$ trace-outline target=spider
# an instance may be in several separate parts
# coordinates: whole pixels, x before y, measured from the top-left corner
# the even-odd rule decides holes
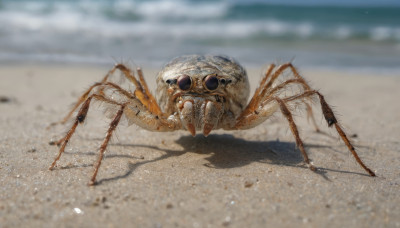
[[[134,124],[151,131],[163,131],[187,130],[194,136],[198,130],[207,137],[213,129],[239,130],[252,128],[260,124],[277,112],[281,112],[288,122],[291,131],[307,166],[315,172],[316,168],[311,164],[293,118],[293,109],[303,107],[314,121],[311,106],[313,100],[319,99],[323,115],[329,127],[334,126],[338,134],[361,167],[371,176],[375,176],[374,172],[363,163],[336,118],[332,110],[319,91],[312,89],[291,63],[287,63],[279,66],[272,64],[268,68],[253,96],[248,103],[249,89],[249,82],[246,72],[242,66],[233,59],[227,56],[197,55],[179,56],[170,62],[158,73],[157,82],[156,100],[150,91],[144,79],[141,69],[137,69],[137,76],[129,68],[122,64],[116,64],[100,82],[94,84],[82,95],[72,109],[60,123],[66,123],[78,108],[80,108],[71,127],[65,136],[55,143],[60,147],[58,154],[49,169],[53,169],[63,153],[78,125],[85,121],[90,105],[94,101],[99,101],[118,108],[112,119],[103,142],[100,147],[98,160],[94,165],[94,171],[88,185],[96,185],[96,177],[106,149],[112,135],[123,116],[128,120],[129,124]],[[123,88],[119,85],[110,81],[110,77],[118,70],[121,72],[122,77],[128,79],[135,87],[133,92]]]

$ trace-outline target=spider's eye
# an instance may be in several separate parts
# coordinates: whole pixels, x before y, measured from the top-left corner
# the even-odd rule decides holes
[[[217,79],[216,75],[210,75],[206,77],[204,83],[205,87],[209,90],[214,90],[218,88],[219,82],[218,77]]]
[[[184,90],[189,90],[191,87],[192,82],[190,77],[186,75],[184,75],[180,77],[179,78],[177,82],[180,89],[186,91]]]

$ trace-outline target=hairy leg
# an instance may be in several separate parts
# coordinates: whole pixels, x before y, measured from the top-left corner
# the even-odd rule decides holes
[[[247,116],[253,116],[253,115],[258,113],[261,106],[262,107],[263,107],[267,104],[272,101],[271,97],[277,97],[277,94],[291,85],[299,85],[304,86],[304,80],[295,78],[293,79],[289,79],[274,87],[269,89],[270,90],[265,90],[268,88],[264,88],[265,94],[255,93],[255,96],[259,96],[257,97],[253,97],[252,100],[253,101],[257,103],[252,105],[249,104],[246,108],[240,115],[237,119],[237,125],[245,125],[247,120],[248,120]],[[315,128],[317,132],[320,131],[315,122],[315,119],[312,110],[311,105],[306,102],[302,102],[306,105],[308,117],[312,119]],[[262,87],[258,88],[259,89]]]
[[[142,70],[138,68],[137,71],[139,78],[139,82],[135,77],[133,73],[129,68],[122,64],[116,64],[104,77],[100,82],[94,84],[85,91],[80,97],[77,102],[67,115],[59,122],[53,123],[50,125],[54,125],[59,123],[64,124],[70,119],[72,115],[77,109],[88,97],[91,92],[96,88],[103,85],[112,85],[116,86],[115,83],[108,82],[109,77],[114,74],[115,70],[120,70],[123,74],[130,82],[134,84],[136,88],[134,94],[141,102],[145,106],[149,109],[149,111],[157,115],[161,115],[162,113],[155,99],[151,93],[144,79],[143,75]],[[123,93],[128,97],[132,96],[131,92],[124,90],[118,86],[120,91],[124,91]],[[100,88],[98,94],[103,94],[103,88]]]
[[[137,72],[139,78],[139,82],[135,77],[134,74],[129,68],[122,64],[118,64],[113,68],[121,70],[122,73],[134,84],[136,88],[135,92],[134,92],[136,96],[148,110],[152,113],[156,115],[162,115],[162,112],[156,101],[154,97],[151,93],[144,78],[142,70],[138,67]]]
[[[92,89],[100,86],[102,87],[106,87],[114,89],[119,93],[127,98],[134,99],[136,99],[133,94],[123,89],[119,86],[113,83],[109,82],[105,82],[103,83],[96,83],[92,86],[90,88],[90,90],[89,90],[82,95],[78,103],[76,104],[81,104],[84,102],[82,101],[88,102],[90,102],[90,100],[88,101],[88,95]],[[68,113],[68,114],[61,123],[63,123],[69,119],[70,118],[77,107],[73,107],[75,108]],[[63,138],[58,141],[53,144],[59,145],[61,144],[64,138]],[[101,96],[105,97],[104,93],[102,92],[100,93],[98,93],[97,96]],[[84,107],[85,105],[81,106]],[[101,89],[104,90],[104,88]]]
[[[301,152],[304,158],[305,163],[306,163],[311,170],[316,171],[316,168],[311,164],[307,154],[305,150],[304,145],[301,139],[299,134],[298,129],[293,119],[293,117],[287,106],[284,101],[279,98],[274,98],[275,101],[278,102],[280,109],[282,113],[288,121],[291,131],[295,138],[296,142],[296,144]]]
[[[57,161],[59,160],[65,149],[65,148],[73,134],[74,134],[77,127],[79,123],[83,123],[87,115],[88,109],[89,111],[90,104],[93,98],[102,101],[112,104],[121,106],[125,106],[122,104],[118,103],[103,96],[104,95],[93,94],[86,99],[84,103],[81,107],[78,113],[72,126],[65,136],[57,142],[57,145],[61,145],[60,149],[58,154],[49,168],[49,170],[52,170],[55,166]]]
[[[260,83],[260,86],[256,89],[254,94],[252,98],[246,108],[247,109],[250,111],[251,110],[253,110],[257,108],[257,106],[256,106],[261,98],[262,97],[260,93],[264,89],[266,81],[271,77],[272,72],[275,67],[274,63],[273,65],[272,63],[268,68],[263,78]]]
[[[91,179],[89,183],[89,185],[93,185],[96,184],[96,177],[103,158],[105,150],[106,150],[107,146],[112,135],[112,134],[118,125],[121,118],[123,114],[124,108],[125,110],[125,105],[121,105],[121,107],[115,116],[112,122],[110,123],[109,128],[106,134],[106,136],[100,148],[99,155],[98,159],[94,168],[94,172]]]
[[[356,160],[363,169],[367,171],[370,176],[375,176],[375,173],[365,165],[359,157],[354,147],[341,127],[336,118],[332,110],[326,101],[323,95],[317,91],[313,90],[314,91],[309,91],[294,97],[285,99],[289,102],[289,101],[302,98],[303,97],[308,97],[313,95],[317,95],[319,98],[322,110],[324,117],[327,122],[329,127],[330,127],[335,124],[335,128],[339,135],[350,151]]]
[[[299,94],[285,98],[269,97],[264,98],[265,100],[261,102],[261,106],[267,105],[274,101],[277,102],[282,113],[288,121],[292,132],[296,140],[296,143],[302,153],[306,163],[309,164],[307,155],[304,149],[303,144],[300,138],[298,133],[297,128],[293,120],[292,115],[287,107],[286,103],[287,104],[294,101],[306,99],[315,96],[319,98],[322,111],[324,117],[327,122],[329,127],[335,125],[336,130],[341,138],[348,148],[356,160],[363,169],[371,176],[375,176],[375,173],[365,165],[359,157],[353,146],[338,122],[332,110],[325,100],[324,96],[316,90],[310,90]],[[246,128],[246,125],[250,125],[253,126],[252,122],[256,122],[260,123],[259,119],[264,117],[259,115],[265,113],[271,116],[271,112],[258,112],[256,109],[255,112],[247,115],[243,118],[238,120],[235,127],[237,129]]]
[[[276,65],[271,64],[267,70],[265,75],[261,82],[259,87],[256,90],[252,98],[249,103],[245,109],[241,114],[238,119],[242,119],[246,116],[256,111],[265,99],[265,97],[272,97],[277,92],[283,89],[291,84],[298,84],[302,86],[304,91],[312,90],[305,80],[298,72],[294,66],[290,62],[285,64],[281,65],[272,73]],[[288,69],[291,71],[294,78],[285,81],[275,87],[272,88],[273,83],[281,76],[282,76],[284,71]],[[308,118],[312,118],[311,119],[316,131],[320,133],[320,131],[317,125],[313,114],[311,105],[305,102],[307,108],[307,112]]]
[[[160,117],[149,112],[145,106],[141,104],[139,100],[133,95],[122,89],[119,86],[109,82],[103,84],[126,96],[129,98],[127,102],[119,102],[106,97],[104,94],[92,94],[83,102],[72,126],[64,137],[57,142],[57,145],[61,145],[58,154],[49,168],[49,171],[53,169],[63,153],[68,143],[75,132],[79,123],[83,123],[85,120],[91,103],[93,99],[113,105],[121,107],[110,124],[105,138],[100,148],[99,157],[94,167],[95,168],[89,185],[92,185],[96,183],[96,177],[109,141],[114,131],[119,123],[122,116],[125,115],[129,121],[133,121],[140,126],[150,130],[165,131],[171,131],[181,127],[175,123],[175,121],[167,119],[160,115]]]

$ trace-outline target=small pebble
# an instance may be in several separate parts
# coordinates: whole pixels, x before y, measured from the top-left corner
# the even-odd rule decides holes
[[[0,96],[0,103],[7,103],[11,102],[11,98],[10,98],[6,96]]]
[[[79,208],[74,208],[74,212],[77,214],[83,214],[83,211]]]
[[[32,153],[36,152],[36,148],[34,147],[33,147],[26,152],[31,153]]]
[[[247,188],[248,188],[252,187],[254,183],[251,181],[245,181],[244,187]]]

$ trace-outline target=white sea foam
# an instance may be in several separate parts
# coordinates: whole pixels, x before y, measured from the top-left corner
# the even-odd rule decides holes
[[[337,28],[335,33],[337,38],[343,40],[348,38],[351,37],[352,33],[351,28],[349,26],[345,25],[343,26],[341,26]]]
[[[155,40],[160,38],[175,39],[213,39],[217,38],[232,39],[250,39],[254,37],[274,38],[287,37],[307,39],[312,38],[325,38],[343,40],[354,38],[355,35],[378,41],[393,40],[400,40],[399,35],[400,26],[384,26],[378,25],[360,29],[357,24],[339,24],[327,26],[316,21],[286,20],[271,17],[247,20],[226,19],[231,6],[226,2],[211,3],[207,2],[196,3],[179,0],[155,1],[136,1],[120,0],[112,3],[101,5],[85,1],[76,4],[64,3],[49,5],[42,2],[33,2],[24,4],[10,3],[6,9],[0,12],[0,33],[4,34],[13,33],[20,33],[36,31],[42,33],[45,37],[46,33],[77,33],[85,35],[90,34],[107,38],[139,38]],[[121,21],[122,16],[127,14],[130,18]],[[109,15],[110,12],[116,15]]]
[[[381,26],[371,29],[370,34],[371,38],[374,40],[380,41],[389,39],[392,35],[392,29],[388,27],[384,26]]]
[[[344,58],[339,51],[348,53],[355,51],[374,54],[367,57],[382,56],[377,60],[367,60],[371,63],[400,65],[393,56],[400,56],[398,45],[400,41],[400,23],[394,20],[390,21],[385,15],[376,22],[372,19],[365,23],[355,15],[347,14],[346,17],[355,17],[354,23],[350,20],[342,21],[333,15],[321,18],[304,15],[301,19],[295,15],[285,14],[287,8],[276,8],[283,11],[279,15],[266,6],[238,1],[210,1],[158,0],[148,1],[118,0],[114,1],[108,0],[63,1],[55,3],[49,0],[15,1],[3,0],[0,10],[0,59],[27,57],[31,59],[51,59],[72,61],[75,57],[79,61],[86,58],[88,62],[103,61],[111,56],[131,56],[155,60],[184,53],[197,52],[209,52],[231,54],[254,60],[260,59],[254,53],[260,52],[275,55],[279,58],[286,59],[301,55],[302,51],[307,54],[318,49],[325,51],[324,56],[327,52],[332,53],[330,57],[313,57],[314,64],[322,64],[325,58],[328,63],[347,62],[357,58]],[[386,60],[387,55],[392,56],[389,64]],[[316,49],[314,43],[320,45]],[[307,10],[312,13],[313,8]],[[381,23],[382,19],[388,23]],[[348,41],[352,45],[345,45]],[[271,48],[277,51],[272,53]]]
[[[225,15],[228,11],[229,5],[224,2],[217,2],[213,4],[205,3],[200,3],[183,1],[173,0],[168,0],[166,1],[153,1],[143,2],[140,4],[135,5],[130,9],[134,9],[134,13],[141,15],[151,20],[169,18],[201,19],[206,19],[219,18]]]

